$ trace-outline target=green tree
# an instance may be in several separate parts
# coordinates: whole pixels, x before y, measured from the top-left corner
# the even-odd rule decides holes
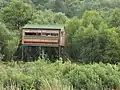
[[[97,30],[92,26],[94,25],[90,25],[86,28],[78,28],[80,29],[76,31],[73,38],[72,39],[72,43],[71,45],[73,49],[72,50],[72,55],[73,59],[78,60],[79,60],[86,63],[93,62],[104,62],[115,63],[119,61],[120,52],[119,50],[120,48],[119,43],[118,34],[117,34],[115,29],[109,29],[103,28],[99,30]]]
[[[90,11],[91,12],[86,12],[81,20],[77,19],[75,21],[75,19],[67,23],[66,27],[68,32],[68,46],[67,50],[68,50],[70,56],[75,60],[76,60],[88,63],[91,62],[106,62],[115,63],[119,61],[120,51],[120,44],[119,34],[115,31],[117,31],[117,28],[109,28],[109,26],[105,23],[100,15],[96,12]]]
[[[32,0],[32,1],[34,4],[36,8],[36,9],[40,10],[44,10],[43,11],[47,9],[52,9],[53,11],[55,0]]]
[[[54,11],[59,12],[66,13],[67,12],[67,8],[64,1],[62,0],[56,0],[55,3],[54,7]]]
[[[6,40],[5,45],[2,49],[2,53],[4,56],[4,58],[2,59],[7,60],[13,60],[13,55],[17,49],[19,42],[20,38],[19,40],[19,37],[14,33],[9,34],[12,35],[12,38],[8,40]]]
[[[106,11],[117,8],[120,8],[119,3],[120,5],[120,0],[84,0],[85,5],[85,9],[88,10],[101,10]]]
[[[55,13],[50,10],[45,10],[47,11],[42,12],[44,11],[38,11],[34,12],[34,13],[30,22],[30,23],[35,24],[63,24],[69,19],[62,13]]]
[[[105,20],[103,20],[103,19],[98,12],[94,11],[86,11],[83,16],[82,19],[82,26],[87,27],[91,24],[93,24],[93,26],[95,29],[99,29],[100,23]]]
[[[85,11],[90,10],[91,10],[106,11],[104,12],[109,11],[116,8],[120,8],[120,0],[73,0],[75,1],[71,0],[31,0],[34,4],[35,7],[39,10],[43,10],[43,11],[47,9],[47,10],[50,9],[56,12],[61,12],[65,13],[68,17],[72,17],[77,16],[81,18]]]
[[[17,44],[19,43],[18,40],[19,42],[19,37],[17,33],[16,32],[12,32],[8,30],[4,24],[0,23],[0,39],[1,45],[0,43],[1,47],[0,53],[3,55],[4,55],[4,59],[9,60],[12,58],[13,52],[14,54],[16,47],[17,49]]]
[[[5,41],[10,39],[11,38],[12,38],[10,34],[11,34],[9,30],[6,28],[5,24],[4,24],[0,22],[0,41],[5,42]]]
[[[8,28],[14,27],[11,29],[18,29],[22,26],[23,26],[28,23],[28,22],[31,18],[32,14],[32,8],[29,4],[25,3],[24,3],[21,1],[12,0],[6,7],[2,8],[2,18],[7,25]]]
[[[99,36],[98,36],[100,48],[98,49],[101,50],[101,54],[103,55],[101,55],[103,59],[102,61],[105,62],[114,63],[119,62],[120,54],[120,43],[119,34],[116,32],[117,28],[106,28],[106,29],[101,26],[102,28],[99,29]]]
[[[110,14],[108,19],[108,23],[110,26],[111,27],[116,27],[120,26],[120,16],[119,18],[120,14],[120,9],[116,9],[114,10],[110,13],[108,14]]]
[[[9,0],[0,0],[0,8],[2,8],[6,6],[9,2]]]

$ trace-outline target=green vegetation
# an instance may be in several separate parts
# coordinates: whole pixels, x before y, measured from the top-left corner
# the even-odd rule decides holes
[[[0,76],[0,82],[1,88],[12,88],[12,90],[16,88],[20,88],[22,90],[80,90],[82,89],[87,90],[100,90],[104,89],[108,90],[108,88],[119,90],[120,88],[120,0],[0,0],[0,61]],[[62,61],[58,61],[54,63],[47,62],[44,60],[39,60],[34,62],[28,63],[18,62],[19,64],[12,61],[14,52],[15,52],[21,39],[21,28],[27,24],[60,24],[65,25],[66,30],[67,34],[67,44],[65,49],[69,56],[74,62],[78,62],[78,65],[70,62],[66,62],[62,63]]]
[[[117,26],[117,29],[114,25],[114,27],[111,27],[111,25],[107,24],[103,17],[98,12],[94,11],[86,11],[83,16],[82,19],[75,18],[68,22],[66,25],[68,32],[68,41],[69,43],[68,48],[68,52],[71,57],[75,60],[80,61],[87,63],[93,62],[116,63],[120,61],[120,43],[119,32],[117,32],[118,28]],[[111,21],[110,21],[107,23],[111,23]],[[115,12],[114,10],[113,13]],[[117,23],[117,20],[116,21]]]
[[[15,88],[23,88],[23,90],[79,90],[83,89],[88,90],[102,90],[102,89],[106,90],[110,89],[119,90],[120,88],[120,64],[116,65],[106,64],[101,63],[97,64],[93,64],[83,65],[82,64],[78,65],[70,62],[70,61],[64,63],[61,61],[56,61],[55,63],[51,63],[47,61],[43,60],[37,60],[39,61],[26,63],[25,64],[21,62],[22,63],[17,64],[16,62],[5,63],[1,62],[0,65],[1,70],[0,73],[0,82],[1,88],[14,88],[14,89],[11,90],[15,90]]]
[[[65,25],[68,37],[66,48],[66,51],[71,58],[75,61],[76,61],[84,63],[101,62],[108,63],[118,63],[120,60],[120,30],[120,8],[119,6],[120,0],[74,0],[76,1],[68,0],[10,0],[12,1],[6,0],[0,0],[0,6],[1,4],[0,13],[0,23],[1,21],[0,28],[1,32],[0,33],[0,42],[1,40],[0,47],[0,55],[3,60],[11,60],[13,57],[13,55],[16,50],[18,45],[21,38],[21,29],[24,25],[29,24],[61,24]]]

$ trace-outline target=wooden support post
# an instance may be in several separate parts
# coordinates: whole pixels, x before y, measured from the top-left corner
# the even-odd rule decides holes
[[[41,47],[39,45],[39,58],[41,58],[40,54],[41,56],[41,54],[40,50],[41,52]]]
[[[60,42],[61,44],[60,40],[61,41],[60,37],[61,39],[61,31],[59,29],[59,47],[57,48],[59,48],[58,52],[59,56],[58,56],[60,60],[60,53],[61,55],[60,51],[61,53],[61,49]]]
[[[23,54],[24,56],[24,54],[23,50],[24,51],[23,45],[22,47],[22,61],[24,58]]]
[[[61,46],[59,44],[59,51],[58,49],[59,58],[60,60],[61,54]]]

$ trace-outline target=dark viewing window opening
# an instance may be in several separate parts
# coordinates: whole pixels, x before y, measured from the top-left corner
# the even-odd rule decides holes
[[[25,32],[25,35],[36,35],[36,33]]]
[[[41,34],[41,33],[29,32],[25,32],[25,35],[35,35],[38,36],[36,35],[40,36]]]
[[[58,34],[56,33],[42,33],[43,36],[58,36]]]
[[[43,35],[41,33],[37,33],[37,35]]]
[[[51,33],[51,36],[58,36],[58,34],[56,33]]]
[[[25,35],[28,36],[34,36],[32,35],[37,36],[42,36],[40,35],[45,36],[53,36],[54,37],[55,36],[56,37],[60,34],[56,33],[42,33],[30,32],[25,32]]]

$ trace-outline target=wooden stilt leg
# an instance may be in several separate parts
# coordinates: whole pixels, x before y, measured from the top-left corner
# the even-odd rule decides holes
[[[61,51],[60,53],[61,49],[61,46],[59,46],[59,52],[58,50],[59,54],[58,52],[59,55],[59,60],[61,56]]]
[[[24,59],[23,56],[24,58],[23,54],[24,56],[23,49],[24,49],[22,45],[22,60]]]

